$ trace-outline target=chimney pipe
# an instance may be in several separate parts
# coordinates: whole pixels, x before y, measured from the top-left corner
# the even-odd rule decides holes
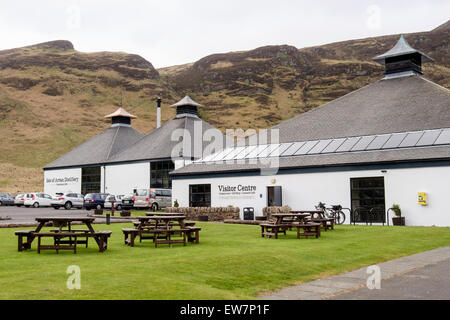
[[[157,100],[157,128],[160,128],[161,126],[161,101],[162,101],[160,97],[158,97]]]

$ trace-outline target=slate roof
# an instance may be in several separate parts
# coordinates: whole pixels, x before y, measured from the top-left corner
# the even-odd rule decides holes
[[[178,102],[170,106],[172,107],[189,106],[202,107],[204,106],[200,104],[191,99],[188,95],[186,96]]]
[[[343,138],[402,132],[450,128],[450,91],[418,75],[410,75],[395,78],[383,79],[362,88],[282,123],[272,128],[279,129],[280,143]],[[280,168],[306,168],[310,167],[354,165],[395,162],[441,160],[446,159],[450,160],[450,146],[446,145],[389,150],[368,151],[328,154],[280,157],[279,162]],[[189,175],[224,172],[233,172],[255,170],[265,166],[261,163],[254,164],[248,163],[195,163],[171,172],[175,175]]]
[[[450,90],[436,84],[417,75],[412,75],[396,78],[382,79],[298,116],[283,122],[273,128],[280,129],[280,142],[304,141],[387,133],[414,131],[430,129],[446,128],[450,127]]]
[[[406,40],[402,34],[396,45],[391,49],[385,53],[374,58],[373,60],[380,63],[381,64],[385,64],[385,59],[405,55],[416,53],[418,53],[421,55],[422,63],[424,63],[434,61],[433,59],[424,53],[411,47]]]
[[[176,118],[167,122],[161,127],[155,130],[138,141],[133,145],[109,159],[109,162],[121,162],[145,160],[156,159],[164,159],[171,158],[173,148],[180,142],[176,141],[172,141],[172,134],[177,130],[183,130],[183,139],[193,138],[195,134],[195,126],[201,129],[202,136],[205,131],[212,130],[219,136],[224,139],[223,143],[225,144],[227,138],[219,131],[206,122],[197,117],[183,117],[181,118]],[[186,149],[182,156],[186,157],[190,155],[194,155],[194,145],[192,142],[190,154]],[[207,146],[210,142],[202,141],[203,149]]]
[[[123,125],[119,125],[117,126],[112,126],[64,155],[44,167],[44,169],[79,166],[85,165],[100,164],[106,163],[120,151],[133,144],[144,136],[136,130],[129,126]]]

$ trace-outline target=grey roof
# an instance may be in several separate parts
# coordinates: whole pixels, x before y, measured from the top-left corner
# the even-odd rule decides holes
[[[382,64],[385,64],[385,60],[388,58],[405,55],[414,53],[418,53],[421,55],[422,63],[424,63],[434,61],[433,59],[424,53],[413,48],[409,45],[405,38],[404,38],[402,34],[396,45],[391,49],[385,53],[374,58],[372,59],[375,61]]]
[[[309,155],[292,157],[280,157],[278,165],[280,169],[304,169],[308,168],[363,165],[378,164],[388,164],[392,163],[425,161],[450,160],[450,146],[444,146],[428,147],[404,149],[396,149],[380,151],[368,151],[348,153],[332,154]],[[227,173],[251,171],[270,168],[270,163],[259,160],[255,163],[249,162],[249,160],[241,163],[235,161],[231,164],[221,163],[203,164],[193,164],[183,167],[172,172],[173,176],[193,175],[197,175],[219,173]]]
[[[136,130],[129,126],[123,125],[114,125],[92,138],[82,144],[44,167],[44,169],[77,166],[97,164],[107,163],[113,156],[130,145],[131,145],[144,136]]]
[[[283,122],[273,128],[279,129],[280,142],[304,141],[388,133],[415,131],[450,127],[450,90],[436,84],[417,75],[379,80],[373,83],[298,116]]]
[[[173,107],[188,106],[203,107],[202,105],[198,103],[193,100],[187,95],[188,96],[186,96],[178,102],[170,106]]]
[[[279,129],[280,143],[296,142],[300,144],[315,140],[317,145],[322,140],[351,140],[355,137],[360,137],[353,142],[366,136],[399,133],[410,133],[414,138],[414,131],[423,131],[450,127],[450,90],[442,87],[417,75],[412,75],[395,78],[383,79],[378,81],[282,123],[272,128]],[[406,142],[406,148],[392,149],[380,148],[374,151],[369,148],[363,151],[342,152],[332,153],[310,154],[291,156],[283,156],[279,158],[279,168],[299,168],[323,166],[334,166],[413,161],[450,159],[450,147],[448,143],[444,146],[423,146],[419,143],[411,149]],[[215,172],[233,172],[259,169],[266,167],[259,160],[256,164],[246,161],[218,162],[200,162],[173,171],[173,175],[198,174],[203,174]],[[444,133],[447,140],[448,130],[437,130]],[[397,135],[404,140],[409,134]],[[325,147],[326,142],[321,147]]]
[[[183,131],[185,142],[189,136],[194,140],[195,132],[194,128],[197,124],[200,129],[203,137],[204,131],[211,130],[224,139],[224,146],[227,138],[218,130],[212,127],[211,125],[197,117],[184,117],[182,118],[176,118],[167,122],[161,127],[155,130],[138,141],[133,145],[109,159],[109,162],[122,162],[143,160],[162,159],[172,158],[172,149],[180,142],[176,141],[172,141],[172,134],[178,129],[184,130]],[[194,145],[192,142],[190,154],[186,149],[181,156],[186,157],[194,154]],[[202,140],[202,146],[204,148],[210,143]]]

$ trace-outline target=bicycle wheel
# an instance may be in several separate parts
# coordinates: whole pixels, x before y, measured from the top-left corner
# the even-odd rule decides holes
[[[329,219],[334,218],[334,213],[329,211],[330,210],[325,209],[327,210],[323,210],[324,216]]]
[[[338,225],[340,225],[344,223],[346,219],[346,218],[345,214],[341,211],[338,211],[334,214],[336,215],[335,222]]]

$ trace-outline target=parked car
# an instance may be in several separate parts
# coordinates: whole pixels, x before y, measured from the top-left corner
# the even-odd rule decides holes
[[[55,209],[59,209],[59,208],[63,207],[67,210],[69,210],[74,207],[77,208],[83,208],[84,200],[84,196],[81,194],[70,192],[66,192],[68,193],[57,193],[53,198],[51,202],[51,206]]]
[[[26,195],[24,199],[24,205],[25,207],[29,207],[31,206],[36,208],[41,207],[47,207],[51,206],[51,202],[52,198],[50,195],[43,193],[30,193]]]
[[[14,205],[14,198],[11,194],[7,193],[0,193],[0,206],[5,206],[9,205],[10,206]]]
[[[92,194],[87,194],[84,198],[84,202],[83,206],[86,210],[97,209],[103,209],[105,201],[109,194],[105,193],[90,193]]]
[[[150,208],[154,211],[158,210],[165,207],[170,207],[172,203],[172,193],[170,189],[157,189],[154,188],[150,189],[134,189],[134,197],[133,199],[134,203],[134,207],[139,208],[144,208],[142,209]]]
[[[14,204],[18,207],[22,206],[23,204],[24,206],[25,194],[19,194],[15,197],[14,202]]]
[[[122,200],[124,196],[125,195],[110,195],[105,199],[104,208],[112,209],[112,203],[114,200],[114,206],[115,210],[117,210],[121,211],[122,209]]]
[[[122,199],[122,210],[132,210],[134,207],[134,199],[133,201],[134,195],[132,194],[128,194],[130,195],[125,195]]]

